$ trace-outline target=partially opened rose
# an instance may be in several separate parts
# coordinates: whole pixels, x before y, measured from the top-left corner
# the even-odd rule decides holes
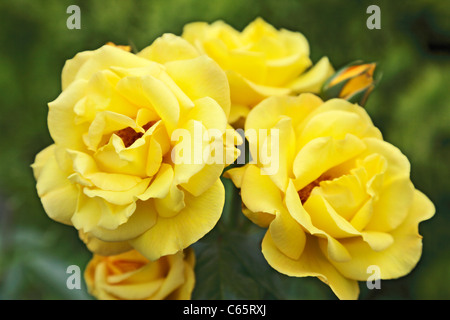
[[[211,24],[196,22],[188,24],[184,27],[182,37],[210,56],[226,71],[230,83],[232,107],[229,121],[234,124],[241,118],[245,118],[250,109],[265,98],[271,96],[307,92],[318,93],[326,79],[333,73],[333,69],[325,56],[314,67],[308,70],[312,64],[309,56],[310,52],[308,41],[301,33],[283,29],[278,30],[259,17],[240,32],[236,30],[222,21],[217,21]]]
[[[408,274],[419,261],[422,250],[422,238],[417,231],[419,222],[431,218],[435,210],[430,200],[413,186],[410,179],[410,162],[396,147],[385,141],[363,108],[342,99],[333,99],[326,102],[311,94],[303,94],[297,97],[274,97],[264,100],[249,113],[246,123],[246,133],[267,131],[266,135],[248,135],[253,163],[225,172],[241,190],[245,215],[255,223],[268,229],[262,243],[262,251],[269,264],[281,273],[297,277],[314,276],[327,283],[340,299],[356,299],[359,293],[358,281],[368,281],[368,267],[373,265],[379,267],[381,279],[394,279]],[[274,155],[269,152],[272,144],[278,144],[278,153]]]
[[[212,229],[220,217],[224,201],[224,188],[219,178],[227,161],[237,155],[235,148],[221,137],[226,133],[230,104],[229,87],[225,73],[211,58],[199,54],[187,41],[167,33],[137,55],[108,44],[96,50],[81,52],[66,63],[62,72],[62,92],[57,99],[49,104],[48,127],[54,143],[37,155],[33,168],[37,183],[37,190],[47,215],[57,221],[74,226],[90,249],[102,254],[114,254],[135,248],[151,260],[182,250],[199,239]],[[218,155],[224,156],[215,162]]]
[[[164,256],[155,261],[150,261],[135,250],[129,251],[118,255],[106,256],[94,255],[88,264],[84,274],[89,293],[98,299],[103,300],[189,300],[195,284],[195,278],[194,269],[195,259],[193,250],[188,248],[173,255]]]

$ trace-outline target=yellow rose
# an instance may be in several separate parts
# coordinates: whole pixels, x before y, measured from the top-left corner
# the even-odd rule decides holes
[[[213,155],[225,153],[224,158],[238,151],[220,136],[227,132],[227,119],[230,107],[229,87],[225,73],[211,58],[199,54],[187,41],[167,33],[137,55],[108,44],[96,50],[82,52],[66,62],[62,72],[62,93],[49,105],[48,128],[55,143],[38,153],[32,167],[37,181],[37,190],[45,210],[50,218],[75,227],[90,249],[100,254],[115,254],[135,248],[151,260],[182,250],[199,239],[212,229],[220,217],[224,202],[224,188],[219,178],[228,159],[217,160]]]
[[[241,190],[244,214],[255,223],[268,229],[262,243],[262,251],[269,264],[280,272],[294,277],[314,276],[327,283],[340,299],[356,299],[359,293],[358,281],[367,281],[372,274],[368,272],[370,266],[379,267],[381,280],[402,277],[412,270],[420,258],[422,249],[422,239],[418,232],[418,223],[433,216],[435,209],[430,200],[413,186],[410,180],[410,164],[407,158],[394,146],[384,141],[364,109],[357,105],[341,99],[333,99],[326,102],[311,94],[302,94],[297,97],[274,97],[264,100],[250,112],[246,121],[246,134],[268,129],[266,136],[253,135],[249,142],[252,156],[255,161],[240,168],[231,169],[226,173]],[[278,154],[271,154],[265,149],[278,142]],[[283,137],[281,141],[273,138],[272,131]],[[277,160],[276,172],[267,174]]]
[[[103,300],[189,300],[195,283],[195,277],[194,270],[195,258],[193,250],[188,248],[184,253],[181,251],[173,255],[164,256],[155,261],[150,261],[135,250],[112,256],[106,256],[94,255],[92,259],[88,264],[85,271],[85,279],[89,293],[98,299]]]
[[[245,118],[250,109],[265,98],[270,96],[306,92],[318,93],[326,79],[334,72],[326,56],[307,72],[312,63],[309,57],[310,52],[308,41],[301,33],[283,29],[278,30],[259,17],[240,32],[236,30],[222,21],[217,21],[209,25],[203,22],[196,22],[188,24],[184,27],[182,37],[210,56],[226,71],[230,83],[232,107],[229,122],[234,124],[241,118]]]

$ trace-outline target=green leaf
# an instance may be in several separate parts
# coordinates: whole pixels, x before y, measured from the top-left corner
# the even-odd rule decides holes
[[[236,233],[229,233],[225,234],[220,234],[210,239],[196,243],[193,247],[196,253],[196,284],[193,295],[193,299],[261,299],[263,291],[259,284],[255,280],[242,263],[244,252],[242,249],[242,240],[246,241],[242,236]],[[247,252],[250,256],[246,259],[254,260],[254,254]]]

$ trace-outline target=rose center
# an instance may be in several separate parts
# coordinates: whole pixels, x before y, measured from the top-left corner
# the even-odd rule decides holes
[[[115,132],[115,134],[121,138],[126,148],[130,146],[138,139],[143,136],[143,132],[137,132],[133,129],[131,127],[127,127],[127,128],[122,129]],[[157,121],[151,121],[149,122],[142,127],[146,131],[152,127],[156,122]]]
[[[146,264],[142,261],[137,261],[115,260],[109,260],[107,257],[106,262],[107,260],[107,265],[110,274],[121,274],[137,270],[143,267]]]
[[[298,192],[300,199],[303,205],[306,202],[309,197],[311,193],[314,188],[319,186],[321,181],[331,180],[331,176],[324,174],[315,180],[310,183],[300,190]]]

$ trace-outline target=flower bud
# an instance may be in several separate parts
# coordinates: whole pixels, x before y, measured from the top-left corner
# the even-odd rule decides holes
[[[376,63],[362,64],[353,63],[342,68],[326,81],[322,89],[322,93],[325,100],[333,98],[340,98],[345,99],[351,102],[357,103],[362,106],[365,104],[369,95],[375,87],[377,81],[374,80],[374,72],[376,67]]]

